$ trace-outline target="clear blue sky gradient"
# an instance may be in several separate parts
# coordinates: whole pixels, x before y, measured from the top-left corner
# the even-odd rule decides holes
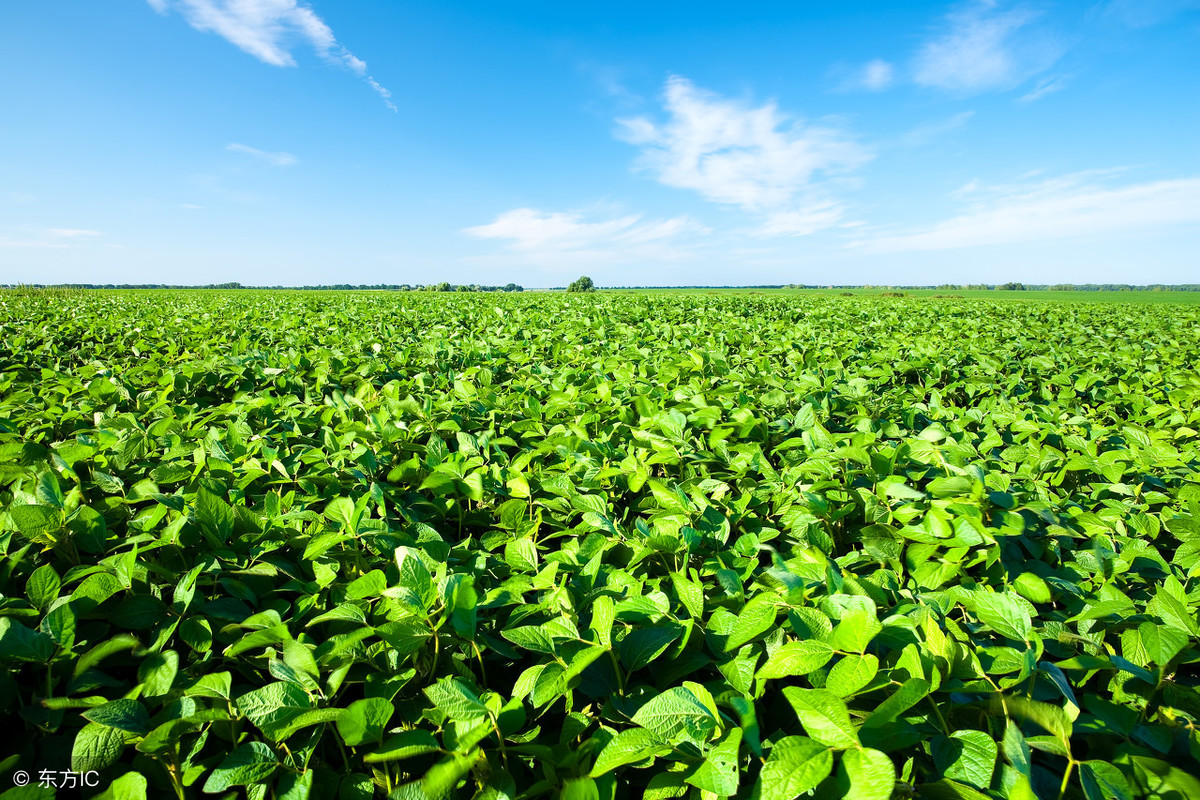
[[[1110,0],[1106,2],[587,3],[280,0],[43,0],[0,5],[0,283],[30,282],[459,283],[561,285],[584,273],[601,285],[1048,282],[1200,282],[1200,0]]]

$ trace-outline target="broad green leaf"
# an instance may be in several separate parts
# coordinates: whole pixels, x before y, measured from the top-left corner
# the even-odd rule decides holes
[[[58,509],[43,505],[16,505],[8,508],[8,513],[14,524],[21,533],[31,538],[46,537],[57,532],[63,525],[63,513]]]
[[[106,769],[119,759],[124,748],[125,742],[124,734],[116,728],[94,723],[89,723],[79,730],[75,737],[71,754],[71,770],[78,772],[100,771]]]
[[[413,600],[414,604],[422,608],[427,608],[433,600],[434,594],[434,589],[431,576],[428,569],[415,550],[407,547],[400,547],[395,550],[395,558],[399,571],[397,587]]]
[[[96,800],[146,800],[148,789],[148,780],[138,772],[128,772],[114,780],[100,795],[96,796]]]
[[[167,694],[172,688],[179,670],[179,655],[174,651],[169,650],[152,654],[143,661],[138,670],[138,680],[143,686],[142,694],[146,697],[155,697]]]
[[[535,652],[549,655],[556,653],[557,647],[551,634],[542,625],[531,625],[501,630],[501,636],[519,647]]]
[[[149,754],[158,754],[173,750],[184,735],[191,732],[200,723],[181,719],[173,719],[159,725],[149,732],[136,746],[138,751]]]
[[[8,617],[0,617],[0,658],[19,661],[36,662],[47,662],[53,657],[55,646],[54,641],[44,633],[33,631]]]
[[[286,772],[276,781],[275,792],[275,800],[308,800],[312,793],[316,777],[316,770],[309,769],[301,773]]]
[[[1133,794],[1126,778],[1118,768],[1107,762],[1098,760],[1083,761],[1079,766],[1081,783],[1087,800],[1132,800]]]
[[[262,742],[254,741],[240,745],[232,750],[210,774],[203,787],[204,793],[218,793],[234,787],[255,785],[266,781],[280,765],[270,747]]]
[[[1145,622],[1138,627],[1138,634],[1140,641],[1152,663],[1163,668],[1173,660],[1188,644],[1188,636],[1178,629]]]
[[[232,534],[235,522],[235,514],[232,507],[222,498],[202,487],[196,494],[195,505],[196,519],[204,530],[217,541],[223,542],[228,541]]]
[[[756,595],[743,607],[729,633],[725,648],[727,652],[732,652],[771,629],[774,625],[779,609],[778,598],[770,595]]]
[[[1185,798],[1200,797],[1200,778],[1163,760],[1144,756],[1132,756],[1128,759],[1134,766],[1137,779],[1144,791],[1152,797],[1174,798]]]
[[[918,787],[922,797],[932,800],[992,800],[991,796],[983,793],[964,784],[948,779],[943,779],[935,782],[922,784]]]
[[[1031,572],[1023,572],[1013,582],[1013,588],[1022,596],[1034,603],[1042,604],[1051,602],[1051,592],[1044,579]]]
[[[692,618],[698,620],[703,619],[704,605],[704,594],[701,586],[678,572],[671,572],[670,577],[676,594]]]
[[[185,691],[186,696],[203,697],[222,700],[232,700],[232,677],[230,672],[210,672],[200,677],[189,687]]]
[[[488,717],[488,710],[481,700],[466,686],[454,678],[445,678],[423,690],[436,707],[453,720],[470,722]]]
[[[240,638],[226,649],[224,653],[226,658],[234,658],[246,652],[259,649],[284,642],[290,639],[291,635],[286,626],[281,623],[250,632]]]
[[[594,780],[589,777],[573,777],[565,779],[560,796],[561,800],[600,800],[601,796]]]
[[[786,687],[783,691],[784,696],[793,708],[806,732],[811,738],[829,747],[844,748],[857,746],[859,741],[857,733],[851,723],[847,707],[842,699],[831,693],[823,690]]]
[[[807,675],[824,666],[833,657],[833,652],[829,645],[822,642],[810,640],[785,643],[776,649],[759,669],[756,676],[760,679],[773,679]]]
[[[345,744],[352,747],[379,742],[387,725],[395,710],[391,702],[381,698],[365,698],[354,702],[348,707],[342,710],[337,719],[337,729]]]
[[[985,732],[974,730],[958,730],[947,736],[936,736],[932,742],[932,751],[935,765],[943,777],[968,784],[980,789],[985,789],[990,785],[998,750],[997,743]]]
[[[1008,593],[977,591],[972,594],[972,610],[979,619],[992,630],[1010,639],[1028,642],[1032,634],[1032,622],[1028,611],[1023,604]]]
[[[1066,747],[1069,743],[1073,729],[1072,722],[1063,709],[1057,706],[1019,696],[1004,697],[1004,703],[1011,714],[1019,719],[1031,722],[1051,733]]]
[[[753,796],[759,800],[793,800],[815,788],[831,773],[833,766],[833,752],[827,747],[813,740],[797,736],[790,736],[779,740],[773,745],[763,766]]]
[[[236,705],[242,714],[261,730],[263,734],[273,741],[281,741],[290,733],[289,726],[296,718],[312,709],[312,701],[308,694],[302,689],[292,684],[284,682],[275,682],[246,693],[236,698]]]
[[[868,608],[857,604],[846,612],[827,639],[828,644],[836,650],[847,652],[862,653],[870,642],[882,629],[882,625]]]
[[[665,741],[674,741],[678,736],[694,742],[705,742],[715,729],[717,722],[708,707],[687,688],[677,686],[655,696],[639,709],[632,717],[632,722],[646,729]]]
[[[702,790],[723,797],[730,796],[737,792],[739,784],[739,749],[742,737],[741,728],[731,728],[723,738],[708,751],[704,761],[697,770],[685,779],[688,783]]]
[[[928,696],[930,689],[929,681],[919,678],[910,678],[899,687],[871,713],[861,727],[860,734],[868,746],[890,752],[895,744],[897,735],[905,729],[895,724],[899,716]]]
[[[635,629],[625,636],[620,645],[620,657],[623,664],[631,671],[645,667],[657,658],[676,640],[682,635],[682,628],[673,626],[652,626]]]
[[[671,749],[664,739],[652,731],[644,728],[632,728],[617,733],[599,752],[589,774],[593,777],[599,777],[621,766],[646,760],[652,757],[668,753]]]
[[[69,650],[73,648],[76,640],[76,614],[69,603],[64,603],[57,606],[47,613],[39,627],[40,632],[46,634],[61,650]]]
[[[842,698],[851,696],[870,684],[878,672],[879,664],[878,658],[872,654],[864,655],[848,655],[839,660],[830,671],[826,679],[825,689]]]
[[[1003,751],[1007,760],[1016,770],[1027,778],[1031,777],[1031,750],[1017,724],[1011,718],[1007,723],[1005,733],[1002,740]]]
[[[843,797],[847,800],[887,800],[891,797],[896,784],[896,773],[892,761],[885,753],[871,749],[851,749],[843,753],[841,758],[839,772],[848,788]]]
[[[429,643],[433,635],[431,629],[423,620],[413,617],[405,617],[384,624],[375,629],[374,633],[382,640],[397,650],[402,656],[419,651]],[[365,634],[371,634],[370,630],[366,629]]]
[[[422,730],[411,730],[401,732],[388,737],[374,753],[367,754],[364,758],[365,763],[381,763],[405,759],[430,753],[441,752],[441,748],[432,734]]]
[[[367,599],[373,599],[382,594],[387,587],[386,577],[381,570],[372,570],[366,574],[359,577],[347,585],[345,597],[348,601]]]
[[[58,597],[61,586],[60,578],[51,565],[47,564],[35,569],[26,584],[25,592],[31,603],[39,609],[44,609]]]
[[[468,755],[454,753],[428,770],[419,782],[420,788],[426,797],[433,798],[439,798],[448,797],[458,784],[460,780],[464,778],[482,757],[482,753],[477,750],[474,754]]]
[[[589,629],[596,635],[594,640],[605,646],[611,645],[612,629],[615,618],[615,607],[611,597],[601,595],[592,605],[591,611],[592,615]]]
[[[341,530],[353,533],[354,529],[353,519],[355,511],[355,506],[353,501],[346,497],[339,497],[330,501],[326,506],[323,513],[327,520],[337,523]]]
[[[150,716],[146,709],[139,701],[132,699],[119,699],[107,703],[101,706],[84,711],[82,716],[89,721],[131,733],[138,734],[146,734],[150,728]]]

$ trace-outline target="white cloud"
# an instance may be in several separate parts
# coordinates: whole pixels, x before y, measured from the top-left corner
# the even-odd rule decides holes
[[[84,229],[58,228],[46,229],[47,234],[54,237],[65,238],[92,237],[104,235],[100,231]]]
[[[838,202],[828,201],[814,201],[796,209],[775,212],[768,214],[764,223],[755,233],[761,236],[806,236],[836,226],[852,226],[856,223],[843,223],[844,210]]]
[[[874,59],[864,66],[862,72],[862,84],[865,88],[875,91],[886,89],[892,83],[894,76],[894,67],[889,63],[879,59]]]
[[[1064,89],[1067,85],[1066,79],[1060,76],[1041,79],[1034,88],[1024,95],[1017,99],[1017,102],[1024,103],[1031,103],[1047,95]]]
[[[1098,177],[1106,173],[1089,172],[1066,176],[1023,187],[1002,187],[987,193],[992,197],[973,202],[960,214],[928,228],[861,241],[856,246],[872,252],[925,251],[1085,237],[1101,237],[1114,232],[1144,229],[1155,229],[1184,224],[1200,224],[1200,177],[1165,180],[1111,187],[1099,182]],[[973,197],[982,191],[973,182],[955,194],[960,197]]]
[[[236,143],[231,143],[225,148],[229,151],[237,152],[252,156],[274,166],[284,167],[296,164],[298,160],[294,155],[284,152],[272,153],[242,144]]]
[[[392,95],[390,91],[381,85],[371,76],[367,76],[366,81],[371,88],[379,94],[384,101],[387,107],[394,112],[398,112],[398,108],[395,103],[391,100]]]
[[[699,89],[686,79],[675,75],[666,82],[664,104],[669,119],[660,125],[644,117],[621,119],[619,138],[642,148],[637,164],[664,185],[691,190],[710,201],[736,206],[753,213],[777,216],[804,214],[806,205],[826,203],[815,175],[829,176],[855,168],[871,156],[845,133],[830,127],[804,125],[780,112],[773,101],[757,108]]]
[[[881,59],[873,59],[858,69],[844,85],[844,88],[856,88],[871,91],[881,91],[891,86],[895,78],[895,69],[892,64]]]
[[[519,208],[502,213],[490,224],[464,229],[464,233],[477,238],[507,240],[508,249],[531,262],[546,265],[570,262],[574,264],[606,261],[623,262],[634,260],[677,260],[684,257],[693,244],[687,238],[708,233],[708,229],[685,216],[643,221],[641,215],[628,215],[600,221],[586,221],[582,212],[546,212],[531,208]]]
[[[367,74],[367,64],[338,42],[331,29],[309,6],[300,0],[146,0],[157,11],[164,14],[173,9],[177,10],[194,29],[217,34],[249,54],[270,65],[288,67],[297,65],[291,50],[297,42],[306,43],[324,60],[341,65],[362,78],[395,110],[388,91]]]
[[[1062,48],[1044,34],[1029,27],[1038,15],[1025,8],[999,9],[994,2],[975,2],[947,16],[948,29],[923,45],[914,62],[914,79],[918,84],[951,91],[967,93],[1010,89],[1032,76],[1048,69],[1059,57]]]

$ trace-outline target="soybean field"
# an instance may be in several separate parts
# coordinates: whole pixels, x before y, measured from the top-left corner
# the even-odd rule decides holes
[[[60,294],[0,293],[0,707],[8,748],[0,753],[0,789],[19,771],[33,779],[0,798],[54,797],[38,772],[72,770],[100,777],[84,796],[357,800],[435,798],[608,800],[618,798],[1184,800],[1200,796],[1200,305],[780,293],[506,294],[92,291]]]

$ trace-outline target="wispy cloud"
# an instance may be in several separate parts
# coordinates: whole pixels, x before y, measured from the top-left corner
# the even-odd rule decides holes
[[[850,90],[882,91],[892,86],[895,81],[896,73],[894,65],[881,59],[876,58],[852,70],[842,81],[838,88],[845,91]]]
[[[969,204],[962,213],[929,227],[859,241],[855,246],[873,252],[927,251],[1084,237],[1097,237],[1120,231],[1155,229],[1184,224],[1200,224],[1200,177],[1185,178],[1112,186],[1102,180],[1103,173],[1088,172],[1047,180],[1031,185],[982,190],[974,183],[955,193],[959,198],[985,196]]]
[[[619,120],[619,138],[642,149],[636,165],[666,186],[691,190],[708,200],[785,220],[812,204],[830,204],[818,175],[825,177],[844,173],[866,162],[871,155],[843,131],[830,127],[806,125],[781,112],[773,101],[757,108],[698,88],[684,77],[674,76],[667,81],[664,97],[665,122],[657,123],[643,116]],[[812,233],[811,224],[797,226],[796,232]],[[832,224],[837,218],[826,208],[823,218]]]
[[[1031,28],[1039,14],[1025,7],[1003,8],[998,3],[982,0],[968,4],[946,16],[946,28],[924,44],[914,60],[913,77],[917,84],[955,92],[966,93],[1010,89],[1053,65],[1061,54],[1061,46],[1045,33]]]
[[[367,76],[366,81],[371,88],[379,94],[388,108],[394,112],[398,112],[398,107],[393,101],[391,92],[386,88],[381,85],[371,76]]]
[[[265,151],[239,143],[231,143],[226,146],[227,151],[239,152],[256,158],[274,166],[285,167],[296,164],[298,160],[294,155],[286,152],[280,152],[276,153]]]
[[[903,145],[914,147],[926,145],[950,132],[964,127],[974,115],[975,111],[964,111],[944,119],[918,126],[905,133],[900,140]]]
[[[831,200],[810,202],[794,209],[777,211],[768,214],[764,222],[754,233],[760,236],[804,236],[837,226],[845,226],[844,217],[844,209],[840,203]]]
[[[1049,94],[1060,91],[1067,87],[1067,79],[1061,76],[1054,76],[1041,79],[1032,90],[1018,98],[1016,102],[1025,103],[1031,103]]]
[[[1103,20],[1115,22],[1122,26],[1132,28],[1143,28],[1161,23],[1182,12],[1200,10],[1200,0],[1109,0],[1099,6],[1099,15]]]
[[[54,248],[67,248],[73,245],[63,242],[53,242],[42,240],[30,240],[10,239],[0,235],[0,248],[5,248],[22,249],[29,248],[33,249]]]
[[[582,61],[577,64],[578,71],[591,81],[600,92],[609,100],[624,108],[631,108],[641,105],[644,101],[643,97],[629,89],[625,82],[622,69],[612,64],[599,63],[590,61]]]
[[[103,232],[89,229],[67,228],[46,228],[34,230],[26,229],[16,231],[17,238],[11,238],[0,231],[0,248],[57,249],[86,246],[88,241],[104,236]]]
[[[67,238],[90,237],[103,236],[102,232],[88,229],[60,228],[51,228],[46,230],[47,235],[59,238]]]
[[[692,237],[708,234],[708,229],[685,216],[645,221],[640,215],[629,215],[589,222],[583,212],[548,212],[530,208],[519,208],[502,213],[492,223],[465,229],[467,235],[478,238],[505,240],[508,250],[530,262],[543,266],[590,263],[638,261],[642,260],[669,261],[684,258],[693,245]]]
[[[324,60],[344,67],[365,80],[384,100],[392,111],[396,109],[389,92],[369,75],[367,64],[338,42],[331,29],[308,5],[298,0],[146,0],[157,11],[164,14],[173,9],[179,12],[192,27],[198,30],[217,34],[249,54],[270,65],[284,67],[297,65],[291,50],[299,43],[307,44]]]

